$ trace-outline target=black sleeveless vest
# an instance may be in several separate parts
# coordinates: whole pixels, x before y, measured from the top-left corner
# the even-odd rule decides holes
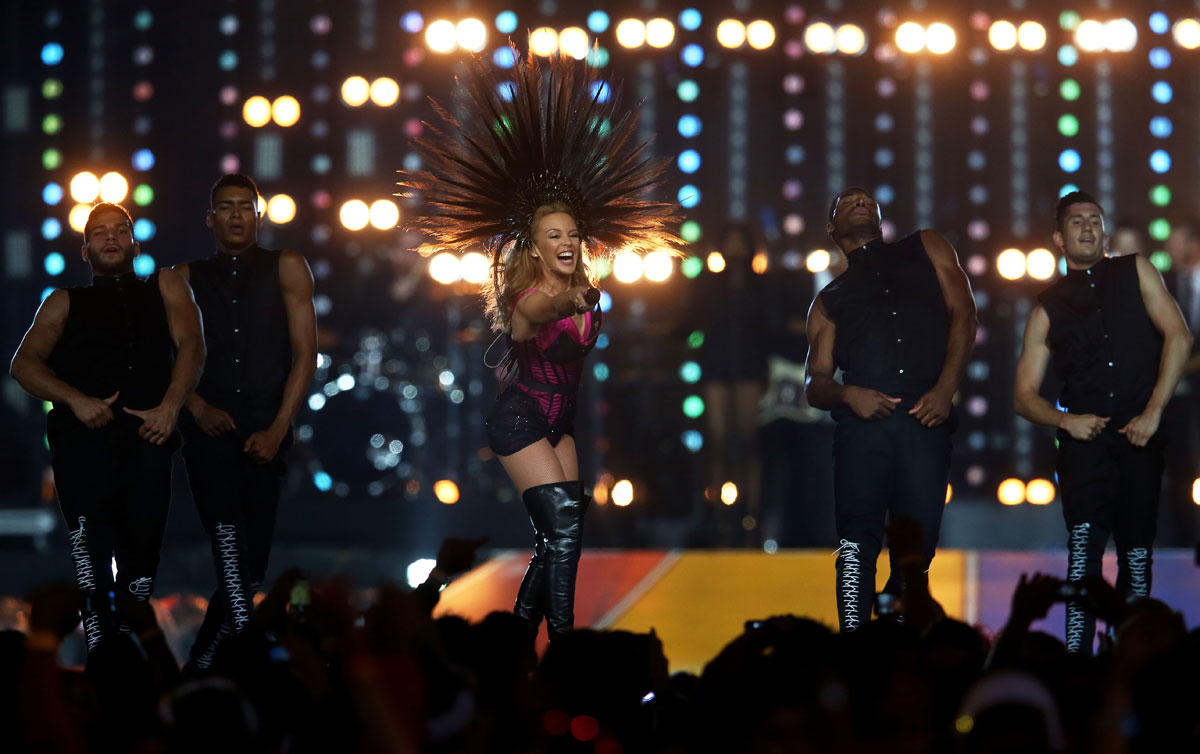
[[[1059,403],[1070,412],[1111,417],[1108,427],[1119,428],[1145,409],[1157,380],[1163,340],[1147,312],[1141,295],[1135,255],[1102,259],[1087,270],[1068,270],[1068,275],[1057,281],[1038,297],[1049,318],[1048,346],[1051,350],[1054,369],[1063,382]]]
[[[848,268],[818,294],[835,328],[834,360],[845,384],[873,389],[902,399],[897,411],[907,411],[937,382],[944,366],[950,318],[936,273],[918,231],[892,243],[877,239],[847,254]],[[847,416],[847,407],[834,410],[834,419]]]
[[[170,382],[174,349],[156,272],[143,281],[131,272],[118,277],[100,276],[95,278],[91,286],[68,288],[69,310],[62,334],[46,362],[58,378],[87,395],[103,399],[119,391],[119,397],[111,408],[118,421],[139,425],[141,420],[122,411],[124,407],[142,410],[154,408],[160,403]],[[56,403],[48,418],[48,435],[54,435],[64,430],[84,427],[68,406]]]
[[[249,429],[263,429],[277,416],[292,357],[286,310],[279,278],[280,251],[253,247],[235,255],[218,253],[207,259],[189,263],[189,276],[194,295],[203,317],[207,355],[206,366],[196,392],[209,403],[228,412],[242,423],[257,425]]]

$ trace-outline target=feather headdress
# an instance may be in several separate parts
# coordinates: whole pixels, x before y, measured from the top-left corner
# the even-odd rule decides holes
[[[674,250],[680,242],[673,230],[679,219],[674,204],[653,200],[654,191],[661,183],[666,161],[646,156],[646,144],[635,142],[636,108],[620,108],[618,93],[599,76],[598,69],[565,56],[552,57],[545,69],[532,54],[523,60],[513,47],[514,67],[500,70],[479,56],[466,61],[466,75],[458,77],[453,112],[433,101],[439,124],[427,124],[427,134],[416,140],[416,149],[423,161],[423,170],[401,176],[402,196],[418,195],[427,209],[407,226],[430,237],[418,250],[426,254],[444,250],[460,252],[482,245],[499,269],[505,250],[530,246],[530,224],[535,211],[543,205],[559,202],[568,205],[591,256],[608,256],[623,248],[645,253],[665,247]]]

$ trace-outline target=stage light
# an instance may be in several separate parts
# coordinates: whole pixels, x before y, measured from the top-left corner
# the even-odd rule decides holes
[[[682,411],[686,417],[694,419],[702,416],[705,410],[705,404],[703,399],[698,395],[689,395],[684,400],[682,404]]]
[[[547,57],[556,53],[559,47],[558,31],[549,27],[540,27],[533,30],[529,36],[529,45],[530,53],[538,56]]]
[[[453,284],[461,279],[461,264],[459,259],[455,254],[448,252],[443,252],[431,257],[429,264],[429,274],[436,281],[445,285]]]
[[[646,28],[644,23],[639,19],[628,18],[621,21],[616,28],[616,37],[619,44],[623,47],[631,49],[642,46],[646,40]]]
[[[699,29],[702,23],[702,14],[697,9],[689,8],[682,11],[679,15],[679,23],[685,30],[694,31]]]
[[[915,22],[905,22],[897,28],[895,38],[897,47],[903,52],[912,54],[918,52],[926,46],[926,29]]]
[[[43,201],[48,205],[54,206],[60,203],[64,195],[64,191],[58,183],[50,182],[45,185],[42,193]]]
[[[677,126],[678,133],[685,138],[692,138],[700,134],[702,129],[702,124],[699,118],[694,115],[688,114],[680,117]]]
[[[771,47],[775,43],[776,37],[776,32],[774,27],[769,21],[763,20],[755,20],[746,26],[746,38],[749,45],[756,50],[765,50]]]
[[[1003,51],[1008,51],[1013,49],[1017,45],[1018,37],[1018,33],[1016,28],[1011,22],[1004,20],[1000,20],[993,23],[989,29],[988,36],[989,42],[996,50]]]
[[[839,52],[846,55],[860,55],[866,48],[866,35],[862,28],[853,24],[845,24],[838,27],[836,34],[836,47]]]
[[[681,59],[688,67],[697,67],[703,63],[705,56],[704,48],[698,44],[693,43],[685,46],[681,52]]]
[[[454,50],[457,44],[457,30],[452,22],[444,19],[440,19],[428,25],[425,32],[426,45],[433,51],[439,53],[448,53]]]
[[[1190,50],[1194,50],[1200,47],[1200,21],[1194,18],[1183,18],[1176,22],[1172,30],[1172,34],[1175,41],[1180,47]]]
[[[699,452],[703,448],[704,442],[703,434],[696,430],[685,430],[681,436],[681,441],[688,450],[693,453]]]
[[[371,86],[363,76],[352,76],[344,80],[341,89],[341,97],[346,104],[352,107],[359,107],[366,103],[370,97]]]
[[[599,34],[605,32],[609,28],[610,22],[608,14],[601,10],[598,10],[590,12],[587,19],[587,27],[594,33]]]
[[[1065,149],[1060,154],[1058,160],[1059,167],[1065,172],[1070,173],[1076,172],[1080,169],[1082,162],[1081,157],[1078,151],[1073,149]]]
[[[1149,122],[1149,129],[1152,135],[1157,138],[1168,138],[1173,132],[1173,124],[1169,117],[1163,116],[1156,116]]]
[[[926,29],[925,38],[925,46],[934,54],[942,55],[951,51],[956,46],[956,34],[951,27],[943,23],[933,23]]]
[[[572,26],[562,30],[558,37],[558,47],[562,53],[577,60],[583,60],[587,55],[590,48],[590,42],[587,32],[579,27]]]
[[[766,253],[767,252],[759,251],[755,253],[751,259],[751,269],[756,274],[765,274],[769,266],[769,259]]]
[[[690,256],[681,261],[681,271],[684,276],[689,279],[694,279],[703,271],[704,263],[699,257]]]
[[[837,37],[832,26],[823,22],[818,22],[809,25],[804,31],[803,36],[804,45],[812,54],[826,54],[835,50]]]
[[[100,181],[93,173],[84,171],[73,176],[69,185],[69,193],[76,202],[86,204],[96,201],[100,193]]]
[[[380,230],[391,230],[397,226],[400,218],[400,212],[396,203],[389,199],[378,199],[371,204],[368,212],[369,222],[373,228]]]
[[[153,153],[150,149],[139,149],[133,153],[131,160],[131,164],[136,171],[147,171],[153,168],[155,164],[155,157]]]
[[[458,46],[470,52],[477,53],[483,50],[486,45],[487,37],[487,31],[485,25],[477,18],[468,18],[459,22],[455,29],[455,38]]]
[[[1105,25],[1106,48],[1113,52],[1130,52],[1136,47],[1138,36],[1136,25],[1126,17],[1108,21]]]
[[[683,102],[692,102],[697,99],[700,91],[699,85],[693,80],[689,79],[685,79],[678,84],[676,91],[678,98]]]
[[[680,378],[684,383],[693,384],[698,383],[702,376],[702,368],[696,361],[686,361],[680,366],[679,373]]]
[[[682,207],[690,209],[696,207],[701,200],[702,195],[699,189],[695,186],[691,184],[686,184],[679,189],[677,193],[677,200]]]
[[[390,107],[396,104],[400,96],[400,88],[397,81],[389,77],[381,77],[376,79],[370,84],[369,91],[369,97],[374,104],[381,107]]]
[[[1058,265],[1055,255],[1045,248],[1041,248],[1030,251],[1026,258],[1026,269],[1029,276],[1037,280],[1048,280],[1053,276]]]
[[[723,255],[718,251],[712,251],[707,257],[706,263],[709,270],[714,273],[720,273],[724,271],[726,267],[726,261]]]
[[[44,259],[44,268],[47,274],[53,276],[58,276],[64,271],[66,266],[65,259],[61,253],[57,252],[50,252]]]
[[[354,231],[359,231],[366,227],[369,221],[369,209],[364,201],[356,199],[345,202],[339,210],[339,219],[342,225],[349,230]]]
[[[718,42],[724,47],[731,49],[735,49],[743,45],[746,40],[746,27],[742,22],[736,19],[725,19],[718,26],[716,32]]]
[[[693,149],[688,149],[680,153],[677,158],[677,163],[680,170],[685,173],[690,174],[695,173],[699,168],[701,164],[701,159],[699,153]]]
[[[242,113],[244,121],[249,125],[256,128],[262,127],[271,121],[271,104],[269,100],[262,96],[256,95],[247,99],[244,104]]]
[[[1007,506],[1019,505],[1025,501],[1026,489],[1024,482],[1015,478],[1009,478],[1000,483],[997,490],[998,501]]]
[[[945,497],[944,504],[948,504],[952,500],[953,496],[953,488],[951,484],[947,484]]]
[[[670,277],[673,271],[673,261],[670,253],[662,249],[648,253],[643,261],[643,273],[646,279],[655,282],[664,282]]]
[[[1164,218],[1156,218],[1149,223],[1148,232],[1151,238],[1156,241],[1165,241],[1169,238],[1171,231],[1171,227],[1169,221]]]
[[[58,149],[50,148],[43,151],[41,160],[44,170],[54,170],[61,166],[62,162],[61,152]]]
[[[505,10],[496,15],[494,22],[498,31],[503,34],[512,34],[518,28],[519,22],[517,14],[510,10]]]
[[[615,506],[622,507],[628,506],[632,503],[634,495],[633,485],[629,480],[623,479],[615,484],[612,489],[611,496],[612,501]]]
[[[45,116],[42,122],[42,129],[44,133],[51,135],[57,133],[62,129],[63,123],[61,116],[52,113]]]
[[[1066,79],[1060,85],[1059,93],[1063,100],[1072,102],[1078,100],[1081,95],[1081,88],[1078,82],[1073,79]]]
[[[1192,488],[1192,497],[1194,504],[1200,506],[1200,477],[1194,480]]]
[[[461,257],[460,266],[462,278],[467,282],[474,284],[482,283],[488,278],[491,268],[490,262],[486,256],[478,252],[468,252]]]
[[[1025,498],[1027,502],[1033,505],[1049,505],[1054,499],[1057,492],[1053,483],[1045,479],[1034,479],[1029,482],[1025,490]]]
[[[736,502],[738,495],[738,490],[736,485],[732,481],[728,481],[722,484],[720,491],[720,499],[723,504],[727,506],[731,506]]]
[[[460,498],[460,494],[458,486],[454,481],[447,479],[442,479],[434,483],[433,488],[434,493],[439,502],[448,505],[456,504]]]
[[[680,225],[680,237],[688,243],[694,243],[701,239],[702,233],[702,229],[699,223],[693,220],[687,220]]]
[[[1172,161],[1169,153],[1164,150],[1159,149],[1154,151],[1151,155],[1149,162],[1152,170],[1156,173],[1161,174],[1168,172],[1171,168]]]
[[[125,178],[120,174],[116,172],[109,172],[99,179],[99,197],[103,202],[120,203],[125,199],[128,193],[128,184]]]
[[[1025,275],[1027,262],[1026,257],[1020,250],[1013,248],[1002,251],[997,258],[997,271],[1005,280],[1017,280]]]
[[[141,242],[152,240],[156,234],[156,224],[151,220],[144,218],[140,218],[134,221],[133,228],[133,236],[136,241]],[[139,264],[137,260],[146,257],[149,259],[149,264],[153,265],[153,260],[144,254],[138,257],[135,261],[135,271],[138,271]],[[154,270],[152,265],[151,269],[144,272],[139,272],[139,274],[148,274]],[[141,265],[148,264],[144,260]]]
[[[1172,57],[1170,52],[1166,49],[1162,47],[1154,47],[1148,54],[1148,59],[1152,67],[1158,70],[1169,68],[1172,63]]]
[[[297,208],[294,199],[286,194],[278,194],[271,197],[267,203],[266,213],[267,218],[273,223],[279,225],[285,224],[291,222],[295,217]]]
[[[1104,24],[1093,19],[1089,19],[1081,22],[1075,31],[1075,42],[1083,50],[1089,52],[1098,52],[1105,48],[1106,37]]]
[[[437,564],[437,560],[425,558],[416,560],[409,564],[406,569],[406,581],[411,589],[415,589],[426,581]],[[435,484],[435,495],[437,494]]]
[[[1057,52],[1057,58],[1060,64],[1067,67],[1073,66],[1078,62],[1079,54],[1077,48],[1072,45],[1061,45]]]
[[[601,481],[597,481],[593,487],[592,500],[598,505],[606,505],[610,500],[610,488],[605,482],[602,477]]]
[[[1173,98],[1173,89],[1170,84],[1164,81],[1158,81],[1152,85],[1151,94],[1153,99],[1160,104],[1169,104]]]
[[[1022,23],[1017,32],[1017,39],[1020,46],[1023,50],[1032,52],[1040,50],[1045,47],[1047,39],[1047,33],[1045,27],[1039,23],[1032,21],[1027,21]]]
[[[68,215],[68,224],[74,231],[82,233],[91,210],[90,204],[85,203],[78,203],[72,207]]]
[[[1169,188],[1165,185],[1160,184],[1155,186],[1150,190],[1149,197],[1152,203],[1157,206],[1163,207],[1168,206],[1171,202],[1172,194]]]
[[[44,98],[48,100],[53,100],[57,99],[63,94],[64,88],[61,79],[51,78],[45,80],[42,85],[41,91]]]
[[[815,274],[828,270],[831,262],[831,255],[826,249],[817,249],[808,254],[805,261],[806,269],[810,272]]]
[[[296,124],[300,118],[301,114],[301,109],[298,101],[295,97],[288,95],[284,95],[275,99],[271,106],[271,116],[275,123],[282,127],[290,127]]]
[[[642,257],[637,253],[630,251],[623,251],[616,255],[613,261],[613,275],[621,283],[634,283],[642,277],[644,265]]]
[[[646,23],[645,30],[645,39],[647,44],[652,47],[660,49],[670,46],[674,40],[675,36],[675,28],[673,23],[669,20],[665,18],[655,18]]]

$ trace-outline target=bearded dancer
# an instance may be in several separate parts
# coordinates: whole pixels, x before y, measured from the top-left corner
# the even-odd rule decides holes
[[[579,476],[573,422],[583,360],[595,344],[601,325],[598,293],[584,254],[594,258],[626,249],[644,253],[679,243],[664,226],[675,220],[673,206],[650,199],[666,162],[644,156],[645,144],[635,144],[636,111],[618,107],[616,94],[602,99],[603,82],[595,69],[565,57],[552,58],[546,72],[532,55],[503,74],[481,58],[469,62],[467,75],[458,81],[458,119],[434,102],[441,123],[418,143],[426,168],[401,183],[425,202],[430,211],[409,226],[433,237],[420,251],[466,251],[481,246],[492,258],[493,277],[484,292],[492,328],[503,334],[509,349],[501,369],[502,389],[485,423],[490,445],[521,495],[535,530],[534,553],[518,593],[514,610],[536,627],[544,616],[552,640],[573,627],[573,600],[584,513],[590,499]]]

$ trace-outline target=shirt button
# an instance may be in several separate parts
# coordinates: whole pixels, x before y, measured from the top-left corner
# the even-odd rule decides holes
[[[240,363],[240,358],[235,358],[235,363]]]
[[[889,289],[885,289],[884,292],[886,294],[890,292],[890,290]]]
[[[241,388],[235,388],[235,392],[237,393],[241,393],[242,392]]]
[[[1114,397],[1114,393],[1110,392],[1109,395],[1110,398],[1112,398]]]
[[[237,304],[239,299],[235,298],[231,300],[233,304]]]
[[[237,270],[233,270],[232,273],[232,275],[236,276],[238,273],[238,271]]]
[[[901,343],[902,341],[902,339],[901,338],[897,338],[896,341],[897,343]]]
[[[1091,283],[1089,284],[1091,288],[1095,288],[1096,287],[1094,283]]]
[[[1114,362],[1109,361],[1108,364],[1109,367],[1113,367],[1114,366]]]
[[[234,328],[234,333],[240,333],[240,328]]]
[[[890,313],[893,315],[891,316],[896,316],[897,314],[898,313],[894,311]]]
[[[905,370],[902,368],[898,370],[899,372],[899,374],[903,374]]]

